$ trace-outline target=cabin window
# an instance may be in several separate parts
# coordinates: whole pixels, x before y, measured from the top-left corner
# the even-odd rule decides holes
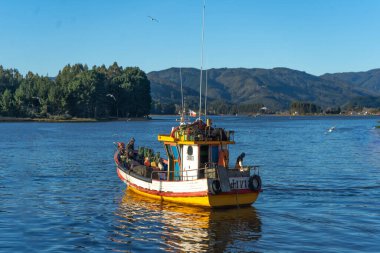
[[[190,156],[194,155],[193,154],[193,147],[192,146],[188,146],[187,150],[187,154]]]
[[[209,162],[209,146],[207,145],[201,145],[200,148],[200,165],[203,166],[204,164]]]
[[[186,160],[190,161],[194,161],[194,148],[191,146],[187,146],[186,149],[186,157],[185,155]]]

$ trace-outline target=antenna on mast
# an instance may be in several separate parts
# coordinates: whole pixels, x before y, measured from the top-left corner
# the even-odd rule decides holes
[[[202,24],[202,35],[201,52],[201,61],[200,78],[200,93],[199,100],[200,98],[199,105],[199,119],[201,119],[201,109],[202,105],[201,98],[202,86],[202,82],[203,64],[203,57],[204,39],[204,33],[205,9],[205,0],[204,1],[203,7]]]
[[[184,119],[185,115],[184,101],[183,90],[183,86],[182,77],[181,66],[180,68],[180,78],[181,90],[181,94],[182,100],[181,98],[182,105],[181,116],[180,121],[182,125],[185,121],[185,117]]]
[[[208,73],[207,69],[205,70],[206,74],[206,78],[205,76],[206,81],[205,88],[205,109],[204,113],[206,119],[207,116],[207,92],[208,82],[207,73]]]
[[[182,76],[181,67],[180,70],[180,78],[181,90],[182,104],[182,110],[184,110],[184,102],[183,91],[183,87]]]

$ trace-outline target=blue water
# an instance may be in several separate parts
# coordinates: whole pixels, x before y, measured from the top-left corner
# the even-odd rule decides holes
[[[246,153],[245,164],[260,164],[264,190],[252,207],[226,210],[211,210],[164,204],[141,197],[126,190],[125,186],[117,177],[113,161],[114,141],[126,141],[133,136],[137,146],[149,145],[163,154],[163,149],[157,139],[157,133],[168,133],[175,122],[173,117],[154,117],[152,121],[88,123],[0,123],[0,252],[7,252],[189,252],[376,252],[380,251],[380,129],[374,128],[380,118],[338,117],[256,117],[214,117],[217,126],[235,130],[235,140],[240,144],[230,148],[231,162],[242,152]],[[332,126],[336,127],[335,132],[326,132]]]

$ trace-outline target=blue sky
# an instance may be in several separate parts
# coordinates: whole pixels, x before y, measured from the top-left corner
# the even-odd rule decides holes
[[[124,66],[136,66],[147,72],[174,67],[201,67],[201,31],[203,0],[10,0],[0,0],[0,64],[7,68],[16,68],[24,75],[28,70],[43,75],[55,76],[66,64],[83,63],[91,66],[104,64],[108,66],[115,61]],[[380,1],[375,0],[228,0],[207,0],[206,5],[204,68],[238,67],[259,68],[288,67],[317,75],[328,73],[354,71],[364,71],[375,68],[380,68]],[[160,22],[151,21],[148,16],[156,17]]]

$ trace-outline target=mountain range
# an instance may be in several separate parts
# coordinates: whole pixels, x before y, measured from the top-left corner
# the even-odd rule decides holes
[[[313,103],[323,108],[336,107],[342,107],[357,99],[374,98],[380,101],[380,69],[375,69],[364,72],[353,72],[326,74],[319,76],[312,75],[304,72],[287,68],[275,68],[271,69],[253,68],[220,68],[218,69],[207,69],[207,93],[208,101],[222,101],[233,104],[262,104],[274,111],[288,110],[290,105],[293,101]],[[151,83],[151,92],[153,100],[158,100],[162,102],[181,104],[181,91],[180,68],[171,68],[165,70],[149,72],[147,75]],[[189,101],[196,101],[199,97],[200,70],[195,68],[181,68],[184,97]],[[206,71],[203,72],[204,84],[206,79]],[[204,95],[204,86],[201,91]]]

